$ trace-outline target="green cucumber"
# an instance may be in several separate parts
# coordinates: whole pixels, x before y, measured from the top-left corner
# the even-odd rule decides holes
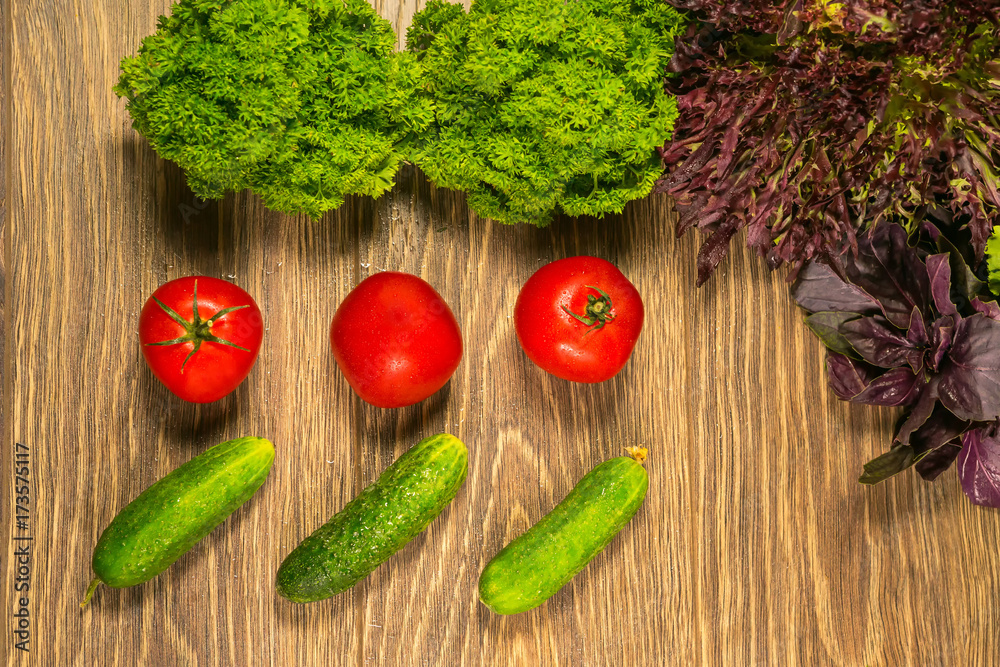
[[[618,457],[602,463],[585,475],[564,500],[532,527],[501,550],[485,567],[479,580],[479,599],[495,613],[506,615],[520,613],[539,606],[567,583],[595,557],[625,525],[641,506],[648,488],[648,475],[642,464],[646,455],[645,448],[627,448],[632,457]]]
[[[457,494],[467,476],[468,454],[466,447],[458,438],[448,434],[439,434],[424,439],[401,456],[382,473],[379,478],[294,549],[280,565],[276,579],[276,592],[291,601],[301,603],[318,601],[348,590],[424,530],[438,516]]]
[[[92,567],[96,576],[88,588],[82,606],[87,604],[97,587],[102,583],[114,588],[133,586],[149,580],[167,568],[254,494],[269,474],[275,455],[273,444],[264,438],[244,437],[216,445],[177,468],[145,490],[116,516],[101,535],[93,553]]]

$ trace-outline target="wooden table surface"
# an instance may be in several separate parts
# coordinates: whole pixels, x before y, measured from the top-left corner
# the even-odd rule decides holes
[[[168,1],[13,0],[2,5],[4,249],[3,415],[4,651],[11,665],[479,665],[987,665],[998,657],[1000,515],[967,504],[953,471],[931,486],[909,473],[873,489],[856,484],[862,463],[885,448],[894,414],[840,404],[825,387],[822,350],[789,300],[783,274],[769,274],[760,260],[739,249],[706,287],[694,289],[697,236],[675,240],[669,199],[653,196],[603,220],[561,219],[547,229],[499,226],[470,214],[461,195],[433,188],[417,170],[404,167],[392,192],[378,201],[356,198],[318,221],[274,214],[246,193],[208,204],[195,199],[175,165],[160,160],[132,128],[123,103],[111,93],[121,57],[134,52]],[[420,438],[444,430],[461,437],[470,448],[470,474],[456,501],[427,531],[350,593],[301,607],[274,595],[273,576],[282,557]],[[166,572],[133,590],[101,589],[85,611],[77,606],[89,579],[91,548],[115,513],[158,478],[214,443],[250,433],[272,439],[278,451],[272,475],[257,495]],[[447,388],[418,406],[392,411],[360,402],[338,372],[328,346],[328,324],[339,301],[364,277],[385,269],[418,273],[451,303],[464,333],[467,353]],[[639,442],[649,447],[650,490],[644,507],[604,553],[542,608],[514,617],[495,616],[476,601],[478,572],[501,546],[543,515],[594,465]],[[631,362],[617,378],[597,386],[574,385],[548,376],[528,362],[516,342],[510,313],[520,285],[544,262],[575,254],[597,254],[619,265],[646,298],[647,323]],[[228,278],[256,296],[267,327],[262,353],[249,379],[224,401],[200,407],[180,402],[153,378],[140,358],[135,325],[143,301],[161,282],[193,273]],[[20,531],[12,518],[15,441],[30,451],[30,528]],[[31,536],[30,592],[14,593],[18,537]],[[24,594],[30,611],[30,654],[15,649],[12,614]],[[379,5],[380,14],[405,28],[416,3]]]

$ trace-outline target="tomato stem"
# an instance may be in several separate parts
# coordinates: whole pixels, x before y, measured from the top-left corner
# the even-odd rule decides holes
[[[588,333],[602,329],[607,323],[614,320],[613,305],[611,298],[606,292],[595,286],[588,285],[585,287],[596,291],[599,295],[587,294],[588,302],[583,315],[577,314],[563,304],[562,309],[569,315],[588,327]]]
[[[201,319],[198,308],[197,295],[197,280],[195,280],[192,299],[193,317],[190,321],[184,318],[154,295],[153,299],[168,316],[184,328],[185,332],[182,336],[169,340],[154,342],[145,344],[152,346],[163,346],[193,342],[194,346],[183,362],[181,368],[182,374],[187,363],[200,348],[202,343],[206,341],[229,346],[249,352],[248,349],[232,342],[218,337],[211,333],[211,327],[218,319],[231,312],[249,307],[249,305],[234,306],[222,309],[206,320]]]

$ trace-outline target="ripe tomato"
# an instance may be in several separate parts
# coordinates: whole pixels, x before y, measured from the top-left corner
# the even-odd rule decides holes
[[[514,310],[514,325],[520,344],[530,359],[544,370],[558,377],[576,382],[593,383],[605,381],[618,373],[629,359],[643,325],[644,309],[640,296],[630,281],[612,263],[595,257],[579,256],[556,261],[544,266],[531,276],[521,289]]]
[[[154,375],[173,393],[184,400],[196,403],[206,403],[219,400],[234,390],[249,373],[258,355],[263,335],[263,324],[260,310],[250,295],[230,282],[206,276],[195,276],[177,279],[160,286],[146,302],[140,314],[139,335],[143,354]]]
[[[452,312],[440,296],[427,282],[413,275],[395,272],[380,272],[365,279],[348,294],[333,316],[330,335],[333,353],[339,368],[349,383],[362,399],[378,407],[402,407],[422,401],[440,389],[449,379],[459,365],[463,350],[460,330]]]

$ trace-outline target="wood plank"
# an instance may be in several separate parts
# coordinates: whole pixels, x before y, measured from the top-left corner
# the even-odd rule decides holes
[[[10,61],[10,27],[10,12],[7,4],[0,4],[0,80],[0,391],[4,392],[0,400],[0,440],[6,444],[9,440],[8,421],[10,417],[9,403],[11,395],[9,383],[10,375],[10,355],[6,353],[6,330],[9,282],[7,278],[8,274],[10,246],[8,238],[9,190],[8,180],[11,175],[9,167],[10,157],[8,150],[11,126],[8,121],[10,103],[8,68]],[[16,494],[2,493],[0,497],[0,517],[12,517]],[[13,456],[0,456],[0,474],[3,480],[9,480],[14,471]]]
[[[32,665],[144,664],[719,664],[992,664],[1000,651],[995,600],[1000,594],[1000,516],[967,504],[953,471],[931,486],[908,474],[871,490],[855,483],[863,461],[884,450],[894,414],[842,404],[825,388],[822,351],[788,298],[786,283],[741,247],[704,289],[693,289],[697,236],[675,240],[669,199],[651,196],[606,219],[560,219],[547,229],[495,225],[470,214],[460,194],[433,188],[415,168],[403,168],[391,193],[377,202],[354,198],[319,222],[273,214],[246,193],[213,204],[196,201],[176,167],[159,159],[130,127],[123,103],[110,94],[119,58],[134,51],[170,3],[46,1],[3,5],[4,72],[4,257],[4,485],[12,477],[13,442],[32,447]],[[427,531],[350,593],[313,605],[292,605],[273,594],[273,575],[282,557],[421,437],[440,431],[454,432],[470,446],[470,477],[455,502]],[[216,442],[248,433],[272,438],[279,452],[271,478],[256,497],[164,574],[134,590],[101,590],[87,611],[78,610],[93,543],[116,512],[154,480]],[[453,307],[464,332],[466,356],[448,387],[419,406],[391,412],[372,408],[353,395],[328,353],[328,324],[338,303],[363,277],[384,269],[410,271],[430,281]],[[589,567],[539,610],[511,618],[497,617],[477,603],[477,574],[499,548],[554,506],[587,470],[633,442],[649,446],[650,494],[635,519]],[[573,385],[547,376],[523,357],[509,319],[519,286],[544,262],[576,254],[596,254],[617,263],[644,294],[648,320],[633,359],[620,377],[599,386]],[[141,363],[133,329],[144,299],[161,282],[194,272],[231,279],[257,297],[268,329],[259,362],[247,382],[219,404],[197,407],[173,399]],[[374,6],[402,32],[421,2],[384,0]],[[4,557],[4,618],[11,619],[15,562]],[[0,507],[9,546],[17,533],[6,485]],[[4,631],[7,664],[29,664]]]

